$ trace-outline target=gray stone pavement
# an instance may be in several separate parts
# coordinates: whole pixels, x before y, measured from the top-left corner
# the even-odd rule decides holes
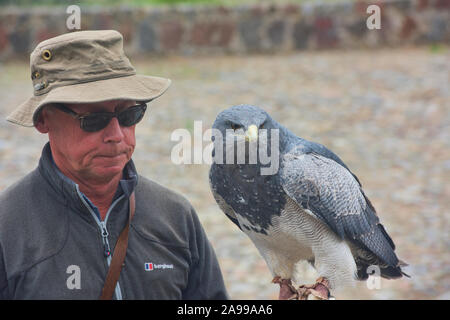
[[[450,92],[449,88],[450,52],[447,46],[434,51],[425,47],[364,51],[320,51],[271,56],[265,55],[225,57],[166,58],[140,57],[132,60],[140,73],[170,77],[174,83],[166,94],[149,105],[149,111],[137,129],[137,149],[133,158],[140,173],[185,195],[193,204],[216,251],[232,299],[273,299],[277,297],[278,287],[270,283],[271,276],[264,262],[251,242],[219,210],[209,190],[207,165],[176,165],[171,162],[171,150],[176,143],[169,138],[176,128],[186,128],[192,132],[196,120],[203,120],[203,130],[209,128],[218,113],[229,106],[244,103],[258,105],[299,136],[322,143],[336,152],[359,178],[386,228],[396,243],[398,255],[410,264],[407,271],[413,278],[393,281],[381,280],[380,289],[369,290],[363,281],[357,287],[334,292],[337,299],[448,299],[450,292]],[[35,167],[46,138],[32,128],[22,128],[0,120],[0,191]],[[10,62],[0,65],[0,115],[2,119],[32,92],[27,62]],[[317,276],[308,266],[300,266],[299,272],[308,284]]]

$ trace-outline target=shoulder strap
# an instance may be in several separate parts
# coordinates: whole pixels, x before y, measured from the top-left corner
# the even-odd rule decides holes
[[[105,281],[100,300],[111,300],[113,296],[117,281],[118,281],[125,257],[128,243],[128,239],[129,227],[134,214],[135,208],[135,195],[133,191],[129,198],[129,217],[128,222],[120,234],[115,247],[111,262]]]

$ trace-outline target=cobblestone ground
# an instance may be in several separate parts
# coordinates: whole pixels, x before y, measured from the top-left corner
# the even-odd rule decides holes
[[[382,280],[379,289],[369,290],[363,281],[354,288],[335,292],[337,299],[450,299],[450,243],[449,238],[450,214],[450,97],[449,82],[450,60],[449,47],[434,52],[428,48],[404,48],[395,50],[363,51],[304,52],[290,55],[199,58],[142,58],[133,60],[139,72],[168,77],[173,80],[173,85],[165,95],[150,105],[150,110],[137,129],[138,147],[134,157],[138,169],[142,174],[182,193],[192,202],[217,253],[231,298],[238,299],[273,299],[277,297],[277,286],[270,283],[271,275],[252,243],[218,209],[209,190],[207,165],[174,165],[170,158],[172,147],[177,143],[169,139],[173,130],[179,128],[193,129],[193,120],[203,120],[203,130],[209,128],[219,111],[232,105],[247,103],[261,106],[277,120],[303,138],[321,142],[336,152],[359,178],[385,226],[397,245],[397,254],[411,265],[406,270],[413,278],[394,281]],[[20,128],[1,120],[0,125],[0,191],[35,167],[46,137],[31,128]],[[2,119],[32,92],[27,62],[0,64],[0,115]],[[299,270],[307,282],[313,281],[316,275],[308,266],[301,266]]]

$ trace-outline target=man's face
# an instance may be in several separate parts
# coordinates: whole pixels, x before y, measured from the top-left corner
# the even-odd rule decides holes
[[[42,133],[48,132],[50,144],[55,162],[63,173],[70,178],[80,181],[99,183],[106,182],[120,175],[127,162],[131,159],[135,146],[135,125],[130,127],[121,126],[115,116],[104,129],[94,132],[83,131],[80,127],[80,121],[54,107],[50,107],[43,110],[39,121],[36,127]],[[117,100],[91,104],[64,104],[75,112],[81,114],[96,112],[108,112],[121,111],[136,104],[135,101]]]

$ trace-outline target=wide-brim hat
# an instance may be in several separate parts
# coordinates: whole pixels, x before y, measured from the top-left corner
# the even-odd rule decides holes
[[[119,32],[112,30],[101,30],[97,31],[81,31],[64,34],[39,43],[30,56],[31,77],[33,82],[34,95],[22,104],[7,117],[7,121],[24,126],[35,126],[39,113],[45,105],[53,103],[94,103],[112,100],[133,100],[139,102],[148,102],[162,95],[170,85],[171,81],[161,77],[138,75],[123,51],[123,37]]]

